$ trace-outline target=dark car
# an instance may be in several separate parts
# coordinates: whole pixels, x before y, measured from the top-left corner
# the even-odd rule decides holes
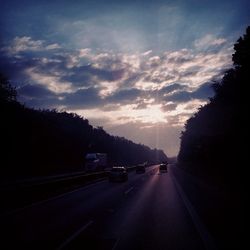
[[[145,171],[145,164],[140,164],[136,166],[136,173],[140,174],[141,173],[145,173],[146,169]]]
[[[114,182],[127,181],[128,179],[128,175],[127,171],[125,167],[113,167],[109,173],[109,180],[110,182]]]
[[[159,171],[162,172],[167,172],[168,170],[167,164],[165,163],[161,163],[159,167]]]

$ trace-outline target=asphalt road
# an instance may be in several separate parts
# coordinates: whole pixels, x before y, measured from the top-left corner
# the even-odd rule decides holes
[[[154,250],[161,249],[213,249],[209,237],[182,191],[170,168],[167,173],[159,173],[157,165],[148,168],[145,174],[129,173],[129,180],[124,183],[110,183],[106,180],[79,189],[16,211],[11,213],[0,216],[1,237],[0,246],[3,249],[23,249],[113,249],[119,250],[124,249],[150,249]]]

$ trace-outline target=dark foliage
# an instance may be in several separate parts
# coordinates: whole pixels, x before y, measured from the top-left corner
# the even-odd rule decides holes
[[[4,103],[12,102],[16,101],[16,91],[11,85],[7,78],[4,75],[0,74],[0,104],[3,105],[4,105]]]
[[[248,114],[246,101],[247,87],[249,83],[250,63],[250,27],[248,27],[244,36],[238,40],[234,47],[235,51],[232,57],[234,63],[234,67],[226,72],[222,80],[213,84],[215,95],[208,104],[200,108],[196,114],[188,120],[185,126],[185,130],[182,134],[181,139],[181,147],[178,157],[178,161],[182,167],[199,176],[201,176],[227,189],[232,189],[243,188],[244,182],[242,178],[244,167],[242,160],[246,152],[246,143],[243,142],[247,135],[246,127]]]
[[[0,94],[1,92],[1,105],[0,109],[1,113],[1,159],[0,157],[1,172],[3,176],[25,176],[44,175],[83,170],[84,162],[84,157],[87,152],[100,152],[107,153],[109,164],[123,164],[128,165],[140,163],[145,161],[154,162],[166,160],[166,156],[162,150],[153,150],[144,145],[134,143],[124,138],[109,135],[101,127],[95,128],[89,124],[88,120],[84,119],[76,114],[51,110],[36,110],[28,108],[15,101],[16,92],[5,78],[1,76]]]
[[[234,63],[234,67],[226,72],[222,80],[213,84],[215,95],[208,104],[203,107],[191,118],[187,122],[185,126],[185,130],[182,134],[180,151],[178,157],[178,165],[196,177],[194,179],[208,188],[203,190],[202,185],[198,185],[191,195],[192,199],[196,199],[199,213],[209,229],[216,241],[219,249],[235,249],[242,248],[246,243],[246,200],[248,196],[246,182],[248,163],[246,159],[247,154],[248,132],[246,128],[248,123],[247,96],[248,92],[247,87],[250,77],[250,27],[248,27],[245,35],[238,40],[234,47],[235,51],[232,57]],[[187,189],[192,185],[188,182]]]

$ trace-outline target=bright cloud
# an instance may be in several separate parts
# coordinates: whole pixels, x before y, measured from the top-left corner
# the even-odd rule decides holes
[[[217,46],[225,44],[227,40],[223,38],[216,38],[214,35],[210,34],[206,34],[205,36],[201,38],[194,41],[194,43],[195,47],[200,48],[207,48],[211,46]]]
[[[45,86],[47,89],[56,94],[65,93],[70,93],[73,91],[71,87],[72,85],[71,83],[67,82],[63,82],[61,81],[59,76],[49,74],[41,73],[34,68],[30,68],[26,70],[26,74],[29,76],[31,81],[35,82],[40,85]]]
[[[61,47],[59,44],[55,43],[46,45],[45,41],[43,40],[34,40],[30,37],[28,36],[24,36],[22,37],[15,37],[13,41],[11,42],[10,46],[5,47],[2,49],[8,52],[8,53],[13,55],[17,54],[21,52],[30,51],[38,51],[49,50],[60,49]]]

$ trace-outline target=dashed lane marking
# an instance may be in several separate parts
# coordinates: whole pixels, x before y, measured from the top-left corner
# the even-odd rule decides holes
[[[80,234],[85,230],[92,224],[93,224],[93,221],[92,220],[90,221],[83,226],[68,238],[56,249],[59,250],[60,250],[64,248],[73,240]]]
[[[131,187],[123,193],[126,195],[134,189],[134,187]]]

